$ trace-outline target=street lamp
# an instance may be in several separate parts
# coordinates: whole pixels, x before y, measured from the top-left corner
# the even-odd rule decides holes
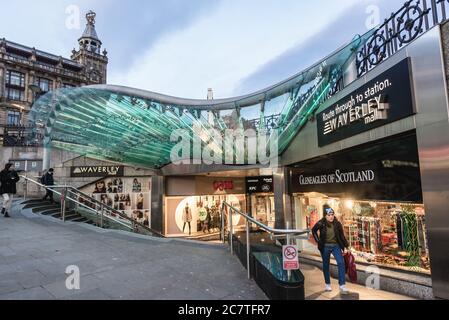
[[[40,87],[40,86],[34,84],[30,84],[32,85],[29,85],[29,89],[33,92],[33,102],[39,98],[42,93],[42,91]]]

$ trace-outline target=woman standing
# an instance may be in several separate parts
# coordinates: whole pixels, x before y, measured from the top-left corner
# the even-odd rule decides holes
[[[340,293],[345,294],[350,293],[346,287],[345,268],[345,263],[342,252],[347,253],[349,245],[345,237],[342,224],[336,219],[334,210],[329,205],[323,205],[323,219],[317,222],[313,228],[312,231],[315,240],[318,244],[318,248],[321,253],[323,261],[323,270],[326,286],[324,291],[328,292],[332,291],[330,275],[330,256],[332,254],[337,262],[338,266]]]

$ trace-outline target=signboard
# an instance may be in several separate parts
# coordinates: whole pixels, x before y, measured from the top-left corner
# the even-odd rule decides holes
[[[234,189],[234,185],[233,181],[229,180],[225,181],[214,181],[213,186],[214,190],[217,191],[233,190]]]
[[[273,185],[273,176],[263,176],[259,177],[248,177],[246,180],[246,192],[247,194],[260,193],[272,193],[274,192]]]
[[[298,250],[297,246],[293,245],[285,245],[282,250],[283,252],[283,269],[288,271],[291,270],[299,270],[299,261]]]
[[[363,132],[376,128],[412,115],[414,111],[412,93],[411,70],[409,57],[342,99],[331,107],[317,115],[318,139],[318,145],[322,147],[327,145],[350,137]]]
[[[416,135],[409,135],[381,141],[343,152],[302,162],[291,169],[291,179],[290,192],[298,193],[316,192],[331,195],[338,195],[360,200],[379,200],[416,202],[421,204],[422,200],[421,180]]]
[[[86,177],[109,177],[107,176],[124,177],[124,166],[76,166],[71,168],[71,178]]]
[[[214,195],[237,194],[245,194],[245,180],[242,178],[234,178],[210,177],[206,177],[198,176],[193,180],[195,184],[187,187],[195,192],[193,195]],[[187,193],[183,195],[190,195]]]

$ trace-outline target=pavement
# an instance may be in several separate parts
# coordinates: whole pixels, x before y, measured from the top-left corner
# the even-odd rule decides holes
[[[11,219],[0,217],[0,300],[267,300],[266,296],[253,280],[248,280],[246,271],[235,256],[231,256],[227,247],[219,244],[209,244],[175,239],[162,239],[130,234],[122,231],[104,230],[87,225],[60,221],[52,218],[36,215],[26,210],[18,212],[17,202],[15,202]],[[316,268],[303,265],[302,270],[306,279],[306,295],[308,300],[321,300],[342,299],[337,291],[330,293],[323,293],[322,272]],[[408,298],[394,294],[372,290],[356,285],[347,285],[354,293],[344,299],[365,299],[402,300]],[[79,270],[79,289],[70,290],[67,286],[75,285],[73,270]],[[338,289],[336,283],[333,288]]]
[[[331,281],[333,292],[324,292],[324,277],[321,269],[314,266],[301,264],[301,272],[303,273],[306,280],[305,290],[306,300],[415,300],[413,298],[381,290],[376,290],[356,284],[347,283],[346,287],[349,289],[349,295],[340,295],[339,290],[338,280],[332,278]]]

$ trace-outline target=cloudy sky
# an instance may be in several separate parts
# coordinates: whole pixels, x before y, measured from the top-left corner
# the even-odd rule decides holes
[[[84,14],[91,9],[97,12],[97,32],[109,54],[110,61],[108,83],[135,87],[176,96],[192,98],[205,98],[208,87],[213,87],[216,99],[253,92],[280,81],[300,71],[351,40],[355,35],[367,32],[369,27],[383,19],[402,5],[403,0],[175,0],[15,0],[0,0],[3,15],[0,21],[0,37],[62,56],[69,57],[85,27]]]

